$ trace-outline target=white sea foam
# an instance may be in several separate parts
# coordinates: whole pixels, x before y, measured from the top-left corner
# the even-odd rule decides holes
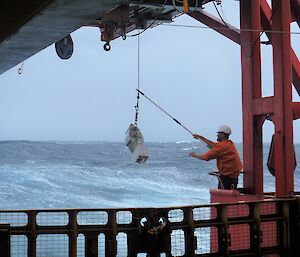
[[[176,144],[178,144],[189,143],[187,144],[191,143],[191,141],[187,141],[183,140],[184,141],[177,141]]]
[[[197,147],[189,147],[188,148],[184,148],[181,150],[185,151],[196,150],[199,148]]]

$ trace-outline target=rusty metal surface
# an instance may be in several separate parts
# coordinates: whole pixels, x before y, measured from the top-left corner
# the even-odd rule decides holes
[[[176,256],[230,256],[257,256],[273,254],[291,253],[299,239],[296,228],[298,224],[298,198],[253,202],[243,202],[231,204],[218,204],[164,208],[152,208],[104,209],[16,210],[0,211],[0,224],[6,223],[10,225],[11,250],[12,256],[124,256]]]

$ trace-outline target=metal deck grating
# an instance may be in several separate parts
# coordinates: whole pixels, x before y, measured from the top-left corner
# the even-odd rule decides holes
[[[65,212],[41,212],[37,214],[36,219],[37,225],[42,226],[66,226],[69,222],[69,217],[67,213]]]
[[[101,257],[105,257],[105,235],[102,233],[98,235],[98,256]]]
[[[168,213],[168,220],[171,222],[182,222],[184,218],[184,214],[182,209],[173,209],[175,210],[170,210]]]
[[[10,241],[11,245],[11,256],[14,257],[26,257],[28,252],[28,240],[26,236],[24,235],[14,235],[12,236]]]
[[[1,224],[5,224],[6,223],[11,225],[9,226],[15,227],[19,227],[26,226],[28,222],[28,217],[26,213],[24,212],[0,212],[0,222]]]
[[[183,256],[185,252],[185,239],[183,230],[179,229],[181,230],[173,230],[171,233],[171,250],[172,256]]]
[[[117,257],[123,257],[128,256],[127,239],[127,234],[122,232],[118,233],[116,238],[117,240]]]
[[[249,216],[249,206],[245,204],[241,204],[237,206],[233,206],[229,207],[227,211],[228,211],[228,218],[230,218],[245,217]]]
[[[267,247],[276,246],[280,243],[278,242],[277,227],[277,222],[275,221],[271,221],[267,222],[262,222],[261,225],[262,237],[262,241],[261,246],[263,247]]]
[[[132,220],[132,213],[129,211],[118,211],[116,215],[116,220],[117,224],[131,224]]]
[[[77,221],[79,225],[106,225],[108,221],[108,216],[107,212],[103,211],[80,211],[77,215]]]
[[[270,202],[264,202],[266,203],[261,203],[260,206],[260,214],[263,215],[277,214],[277,212],[278,212],[276,203]]]
[[[197,254],[203,254],[214,253],[218,252],[218,232],[216,227],[204,227],[202,228],[196,228],[195,231],[195,235],[197,239],[197,248],[195,252]]]
[[[200,208],[194,208],[193,211],[193,218],[195,221],[206,220],[211,220],[216,219],[217,215],[217,212],[215,207],[202,207]]]
[[[85,236],[83,234],[79,234],[77,237],[77,257],[85,257]]]
[[[45,235],[38,235],[37,240],[37,257],[48,257],[52,256],[59,257],[69,257],[69,242],[68,237],[67,235],[59,234],[49,234]]]
[[[250,228],[248,224],[240,224],[236,225],[230,225],[229,227],[229,231],[231,239],[231,243],[229,249],[232,251],[241,250],[250,249]]]

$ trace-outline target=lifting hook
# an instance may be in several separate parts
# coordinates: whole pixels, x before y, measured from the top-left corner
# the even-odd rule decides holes
[[[108,42],[106,42],[103,47],[105,51],[110,51],[111,47],[110,43]]]

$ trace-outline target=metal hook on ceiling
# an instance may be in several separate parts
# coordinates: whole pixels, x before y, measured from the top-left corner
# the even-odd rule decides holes
[[[24,63],[23,61],[18,69],[18,74],[21,75],[23,73]]]
[[[110,42],[106,42],[103,47],[105,51],[110,51],[111,47]]]

